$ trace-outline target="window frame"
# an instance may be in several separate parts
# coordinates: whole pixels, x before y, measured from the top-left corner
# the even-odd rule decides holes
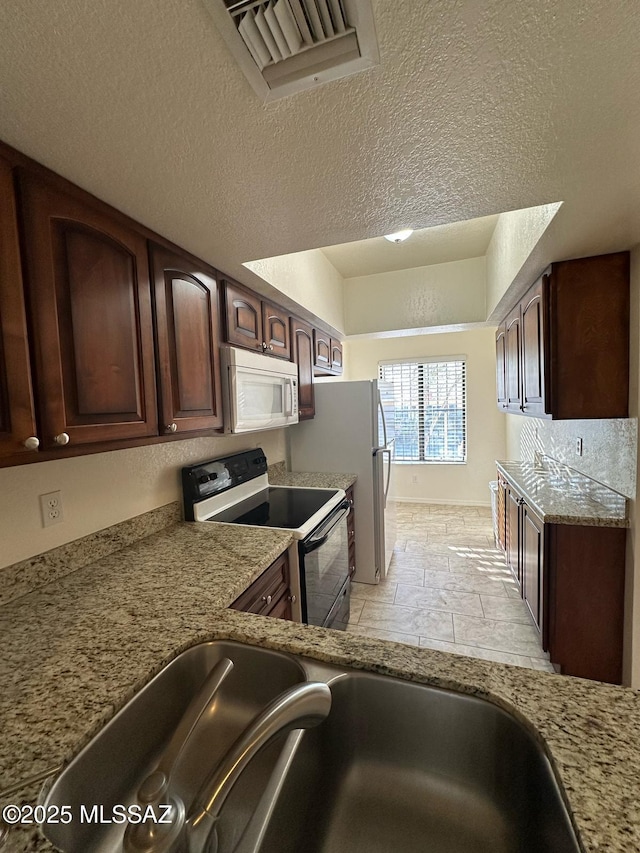
[[[378,376],[380,380],[393,383],[393,379],[385,379],[384,368],[396,365],[409,368],[418,365],[417,413],[418,417],[418,457],[411,459],[397,459],[398,442],[396,439],[396,454],[395,463],[401,465],[465,465],[468,461],[468,404],[467,381],[467,355],[453,355],[449,356],[430,356],[381,360],[378,364]],[[462,458],[455,459],[442,456],[438,458],[427,458],[426,452],[428,445],[427,439],[428,405],[424,404],[429,400],[426,391],[428,383],[424,368],[428,365],[447,365],[452,363],[459,366],[460,376],[457,380],[462,382],[461,395],[461,404],[453,410],[462,414]],[[447,426],[445,425],[445,435],[443,439],[443,454],[446,449],[447,443],[446,432]],[[400,433],[399,425],[396,418],[396,434]],[[394,390],[397,411],[398,398]],[[448,426],[448,417],[445,422]]]

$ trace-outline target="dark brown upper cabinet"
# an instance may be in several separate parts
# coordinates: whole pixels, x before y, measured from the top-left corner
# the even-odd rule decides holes
[[[629,252],[611,254],[554,263],[510,312],[496,334],[498,406],[504,411],[539,417],[560,419],[615,418],[628,417],[629,370]],[[503,369],[505,378],[504,395],[501,377]],[[502,346],[505,354],[502,366]]]
[[[262,352],[290,360],[291,352],[288,312],[268,302],[262,301],[258,295],[225,278],[222,282],[224,297],[224,332],[226,342],[233,345]]]
[[[35,456],[39,443],[37,435],[31,383],[31,375],[22,279],[18,229],[11,165],[0,157],[0,458],[29,456]]]
[[[223,424],[220,383],[218,291],[215,271],[186,253],[180,253],[155,243],[149,243],[150,263],[154,280],[157,338],[157,359],[159,386],[160,431],[169,434],[206,429],[220,429]]]
[[[318,376],[327,375],[338,375],[342,373],[343,365],[343,355],[341,342],[333,338],[326,332],[317,328],[313,330],[314,348],[314,375]]]
[[[291,321],[291,335],[293,355],[293,361],[297,364],[299,377],[298,386],[299,408],[299,420],[314,418],[315,413],[315,403],[313,382],[314,352],[313,329],[309,324],[292,316]]]
[[[21,206],[28,291],[33,332],[34,363],[41,429],[40,442],[44,449],[121,439],[133,439],[157,434],[157,422],[151,294],[146,240],[114,212],[78,189],[69,195],[40,177],[24,171],[20,175]]]

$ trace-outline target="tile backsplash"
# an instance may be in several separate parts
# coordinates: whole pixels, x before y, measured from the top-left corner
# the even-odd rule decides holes
[[[620,419],[553,421],[515,416],[508,416],[508,457],[525,461],[534,461],[536,452],[552,458],[632,499],[636,497],[637,448],[638,419]],[[576,453],[576,442],[580,438],[583,444],[581,456]]]

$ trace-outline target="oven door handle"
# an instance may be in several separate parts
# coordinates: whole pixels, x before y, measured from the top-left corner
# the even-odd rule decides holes
[[[317,535],[302,541],[301,544],[304,553],[309,553],[319,548],[327,541],[335,527],[348,515],[351,508],[348,499],[343,500],[319,529]]]

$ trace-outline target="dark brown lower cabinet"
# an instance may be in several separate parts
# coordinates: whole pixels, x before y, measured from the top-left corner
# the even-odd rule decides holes
[[[545,523],[509,481],[505,481],[507,496],[507,561],[520,585],[521,594],[539,631],[542,649],[549,652],[551,662],[564,674],[617,684],[622,684],[622,674],[626,529],[581,525]]]
[[[292,620],[292,606],[294,601],[291,589],[289,556],[286,550],[247,589],[231,604],[231,608],[241,611],[260,615]]]
[[[521,538],[522,542],[521,561],[521,580],[523,596],[541,637],[543,649],[547,650],[547,645],[544,627],[543,591],[544,577],[544,524],[525,502],[522,506],[521,517]]]

